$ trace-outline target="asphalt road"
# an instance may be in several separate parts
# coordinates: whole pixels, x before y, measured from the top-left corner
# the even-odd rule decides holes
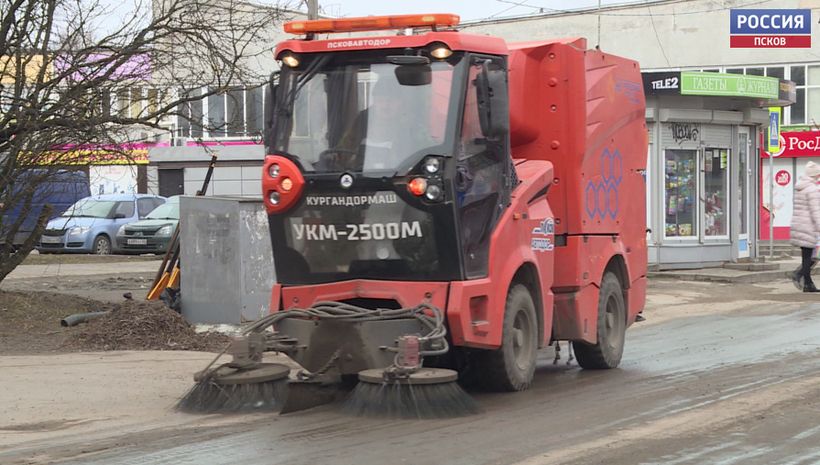
[[[80,437],[74,446],[42,444],[41,453],[58,463],[108,464],[357,464],[523,464],[560,463],[583,464],[820,464],[820,303],[788,307],[769,305],[716,315],[681,318],[630,328],[622,367],[608,371],[583,371],[575,365],[553,364],[550,354],[543,354],[532,390],[516,394],[476,394],[485,413],[473,417],[433,421],[401,421],[352,418],[341,414],[336,406],[326,406],[298,414],[279,416],[255,415],[237,424],[196,427],[173,427],[117,436],[87,445]]]

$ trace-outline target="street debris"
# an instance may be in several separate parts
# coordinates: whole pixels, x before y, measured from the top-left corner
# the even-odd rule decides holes
[[[63,348],[86,351],[103,350],[188,350],[219,351],[226,347],[229,337],[218,333],[197,333],[192,326],[185,321],[183,317],[160,302],[128,300],[121,303],[105,305],[101,310],[108,310],[108,314],[79,326],[68,337],[63,344]]]

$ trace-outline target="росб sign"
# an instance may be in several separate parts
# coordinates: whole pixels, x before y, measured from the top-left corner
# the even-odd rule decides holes
[[[816,131],[805,131],[801,132],[780,132],[780,152],[771,154],[777,158],[792,158],[815,157],[820,157],[820,132]],[[766,151],[767,147],[766,141],[762,140],[763,143],[760,149],[761,158],[768,158],[770,153]]]
[[[811,9],[731,9],[730,14],[730,48],[811,48]]]

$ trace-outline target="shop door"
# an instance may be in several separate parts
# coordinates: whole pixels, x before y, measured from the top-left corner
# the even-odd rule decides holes
[[[706,148],[700,151],[701,181],[701,186],[699,190],[701,205],[701,237],[704,242],[723,241],[729,241],[729,224],[730,220],[728,191],[729,183],[729,150],[722,148]]]
[[[750,132],[748,127],[740,127],[738,134],[738,184],[737,188],[739,204],[737,219],[738,223],[738,258],[748,258],[750,255],[749,232],[750,217],[749,192],[749,188],[752,184],[750,181],[751,172],[749,162],[749,155],[751,152],[751,141]]]

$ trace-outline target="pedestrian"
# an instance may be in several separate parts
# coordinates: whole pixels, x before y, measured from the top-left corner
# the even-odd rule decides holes
[[[800,247],[802,260],[800,267],[792,273],[792,279],[796,287],[804,292],[819,292],[811,277],[811,271],[815,261],[813,256],[820,234],[820,166],[810,160],[806,165],[803,176],[798,180],[795,189],[793,216],[792,216],[790,236],[792,244]]]

